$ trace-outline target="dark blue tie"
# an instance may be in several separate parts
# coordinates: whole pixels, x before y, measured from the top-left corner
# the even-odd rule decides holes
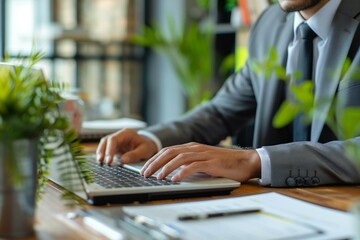
[[[299,27],[300,39],[300,44],[299,51],[300,49],[299,60],[299,67],[298,65],[299,70],[302,74],[301,78],[297,80],[297,84],[300,84],[307,80],[312,80],[313,64],[313,39],[317,36],[315,32],[309,27],[307,23],[303,22]],[[303,114],[299,114],[294,120],[293,125],[293,141],[306,141],[310,140],[310,126],[306,125],[303,120]]]

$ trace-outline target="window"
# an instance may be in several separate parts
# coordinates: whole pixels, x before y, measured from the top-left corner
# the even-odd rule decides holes
[[[85,113],[86,119],[129,117],[142,118],[141,105],[142,97],[143,66],[144,52],[142,48],[132,45],[128,40],[129,35],[138,32],[144,21],[144,0],[23,0],[1,0],[1,14],[3,20],[1,22],[5,29],[1,37],[2,48],[14,58],[20,53],[26,56],[31,50],[33,43],[46,54],[41,64],[47,78],[65,83],[85,101]]]

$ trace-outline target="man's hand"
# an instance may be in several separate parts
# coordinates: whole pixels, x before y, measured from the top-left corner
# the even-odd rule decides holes
[[[110,165],[113,161],[115,154],[121,154],[121,163],[130,163],[139,160],[143,160],[148,159],[152,156],[157,152],[157,148],[155,143],[149,139],[136,133],[135,131],[128,129],[124,129],[115,133],[102,138],[99,144],[96,152],[97,156],[97,161],[100,163],[104,163]]]
[[[181,167],[178,173],[172,177],[172,181],[180,181],[193,174],[198,173],[205,173],[211,175],[211,176],[224,177],[242,182],[256,177],[260,177],[261,167],[260,158],[257,152],[254,150],[229,149],[205,145],[197,143],[190,143],[186,144],[164,148],[146,162],[140,173],[146,177],[148,177],[161,168],[161,172],[157,176],[158,179],[162,179],[176,169]]]

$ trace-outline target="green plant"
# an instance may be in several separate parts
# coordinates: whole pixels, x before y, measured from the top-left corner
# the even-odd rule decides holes
[[[212,27],[209,26],[202,28],[197,23],[193,22],[187,25],[183,24],[179,30],[176,29],[173,22],[169,20],[168,25],[169,34],[167,36],[160,26],[154,23],[152,26],[145,26],[143,35],[137,35],[132,37],[132,41],[136,44],[152,48],[156,51],[167,57],[170,61],[181,83],[183,89],[188,101],[188,108],[191,109],[201,102],[210,98],[210,81],[212,61],[211,51],[212,37],[213,34]]]
[[[232,9],[238,5],[238,4],[237,0],[226,0],[225,7],[225,8],[227,11],[231,11]]]
[[[337,137],[341,140],[347,140],[356,137],[360,135],[360,107],[352,107],[340,108],[335,105],[336,100],[329,96],[315,102],[314,89],[313,81],[309,80],[297,85],[288,85],[293,97],[292,99],[286,99],[280,107],[273,120],[273,126],[280,128],[290,124],[293,119],[299,114],[302,113],[304,123],[309,124],[314,116],[314,112],[318,109],[321,109],[321,105],[331,101],[331,105],[329,111],[326,113],[322,113],[321,118]],[[287,75],[284,67],[278,64],[277,53],[275,49],[271,48],[267,57],[263,62],[253,61],[252,63],[252,67],[257,74],[264,74],[265,78],[268,79],[272,73],[279,79],[289,83],[291,79],[296,79],[300,77],[302,73],[298,72]],[[360,168],[360,147],[351,140],[346,142],[346,153],[351,158],[357,160],[359,166]],[[347,73],[351,65],[351,61],[349,59],[345,59],[341,71],[341,76]],[[353,70],[352,79],[360,81],[360,66],[357,69]]]
[[[208,0],[196,0],[196,3],[198,7],[203,9],[208,10],[210,7],[210,1]]]
[[[91,177],[85,165],[85,159],[79,142],[75,130],[70,127],[69,121],[60,109],[58,103],[64,99],[60,96],[62,86],[54,82],[46,81],[41,72],[36,70],[35,64],[43,57],[41,53],[33,50],[29,58],[20,58],[19,62],[6,68],[4,67],[0,69],[0,142],[8,146],[13,142],[20,139],[38,139],[38,193],[40,193],[46,182],[46,176],[51,159],[61,157],[58,167],[66,186],[71,191],[64,191],[63,197],[70,200],[73,199],[72,191],[76,190],[79,186],[73,184],[71,177],[74,173],[78,174],[87,181],[91,182]],[[15,186],[23,183],[23,178],[18,170],[17,162],[10,157],[5,162],[5,168],[12,173],[12,177],[11,181]],[[70,170],[69,165],[76,166],[75,170]],[[76,203],[69,200],[68,204]]]

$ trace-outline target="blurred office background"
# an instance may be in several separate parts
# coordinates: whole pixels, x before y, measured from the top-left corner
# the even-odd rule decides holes
[[[247,34],[250,26],[231,24],[232,10],[239,1],[219,0],[0,0],[0,53],[3,57],[6,51],[13,59],[19,54],[28,56],[34,42],[45,54],[41,64],[47,78],[65,83],[85,101],[86,119],[107,119],[123,117],[130,117],[143,120],[150,124],[171,120],[185,112],[186,106],[183,90],[169,61],[162,55],[142,46],[136,45],[129,41],[129,37],[135,34],[141,34],[144,26],[154,22],[168,31],[169,17],[173,20],[175,26],[182,26],[183,23],[196,22],[201,25],[205,20],[213,25],[213,36],[210,49],[212,60],[212,73],[209,80],[213,82],[214,91],[233,70],[231,59],[225,72],[219,70],[224,59],[235,52],[236,42],[246,43],[240,32]]]

